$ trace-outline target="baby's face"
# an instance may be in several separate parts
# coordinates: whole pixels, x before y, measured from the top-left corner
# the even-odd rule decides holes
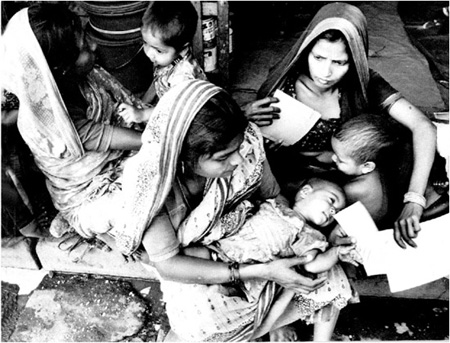
[[[343,209],[346,201],[344,193],[340,188],[330,185],[326,185],[316,190],[313,189],[306,197],[301,197],[299,192],[296,197],[295,202],[294,209],[303,215],[307,221],[312,223],[320,227],[326,227],[334,221],[334,214]]]
[[[343,173],[347,175],[361,175],[361,168],[359,163],[358,163],[351,157],[347,147],[345,144],[334,137],[332,137],[331,142],[332,147],[334,154],[332,157],[333,162],[335,163],[337,168]]]

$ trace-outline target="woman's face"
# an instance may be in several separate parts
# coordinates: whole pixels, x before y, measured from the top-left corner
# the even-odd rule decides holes
[[[90,40],[89,40],[84,31],[76,34],[77,38],[77,43],[79,50],[79,54],[77,59],[74,65],[74,70],[75,74],[81,76],[86,75],[93,69],[95,62],[95,56],[96,44]]]
[[[344,42],[340,40],[339,41],[331,42],[325,39],[319,39],[314,46],[308,56],[309,73],[311,78],[316,86],[320,89],[328,89],[336,86],[343,78],[349,70],[349,55],[348,57],[346,46]]]
[[[179,55],[175,48],[167,45],[162,41],[157,33],[153,32],[148,28],[141,31],[144,44],[144,52],[154,65],[154,66],[163,67],[167,66],[174,61],[177,56]]]
[[[210,156],[206,156],[200,157],[199,161],[194,169],[194,173],[205,178],[225,178],[231,176],[233,172],[243,160],[243,158],[240,153],[240,148],[243,141],[243,134],[240,134],[230,142],[226,149],[217,152]]]

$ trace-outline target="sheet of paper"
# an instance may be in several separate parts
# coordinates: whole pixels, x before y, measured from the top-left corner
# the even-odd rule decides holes
[[[362,257],[364,267],[368,276],[377,275],[386,273],[386,259],[378,247],[378,229],[364,205],[360,202],[357,202],[338,212],[334,217],[346,234],[356,239],[356,249]]]
[[[422,223],[421,224],[421,230],[414,241],[417,245],[417,248],[408,247],[405,249],[400,248],[393,239],[393,230],[385,230],[379,232],[379,236],[383,238],[379,239],[380,249],[390,261],[386,274],[388,279],[391,292],[398,292],[419,286],[436,280],[449,275],[450,271],[450,229],[450,215],[447,214],[438,218]]]
[[[420,224],[422,228],[414,242],[417,244],[417,248],[408,247],[404,249],[400,248],[395,241],[392,229],[379,231],[365,208],[361,203],[357,202],[336,214],[335,218],[345,233],[357,240],[357,249],[363,259],[364,267],[368,276],[386,274],[391,292],[395,293],[416,287],[437,280],[450,274],[450,213],[440,217]]]
[[[277,142],[281,141],[283,145],[289,146],[299,141],[311,129],[321,116],[320,113],[314,110],[297,100],[288,95],[280,90],[276,90],[273,96],[279,99],[279,102],[272,105],[280,108],[280,118],[273,121],[271,125],[260,128],[263,136]]]

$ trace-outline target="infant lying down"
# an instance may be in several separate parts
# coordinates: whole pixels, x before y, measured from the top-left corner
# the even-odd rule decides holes
[[[249,263],[258,262],[266,262],[283,257],[301,256],[310,255],[312,261],[302,266],[307,273],[318,274],[326,273],[328,278],[326,284],[319,289],[309,294],[296,294],[295,299],[301,314],[301,319],[311,323],[324,320],[323,316],[325,312],[320,310],[326,307],[331,311],[343,309],[349,301],[356,301],[346,275],[338,262],[343,261],[355,264],[360,263],[355,258],[354,246],[344,247],[331,247],[322,233],[309,224],[324,228],[330,226],[334,221],[333,215],[345,207],[345,198],[343,190],[337,185],[326,180],[313,178],[301,187],[296,196],[293,209],[278,203],[273,200],[268,200],[261,204],[257,212],[247,220],[239,232],[229,237],[221,239],[212,247],[220,260],[227,262]],[[253,297],[258,297],[266,282],[255,280],[243,282],[244,291],[250,302]]]

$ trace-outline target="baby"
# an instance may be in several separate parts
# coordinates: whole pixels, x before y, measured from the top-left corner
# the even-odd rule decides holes
[[[344,247],[330,247],[324,235],[313,226],[320,228],[329,228],[334,221],[333,215],[345,207],[346,200],[342,188],[336,184],[325,179],[311,178],[300,188],[296,195],[294,204],[292,209],[273,200],[268,200],[262,203],[257,212],[250,217],[236,234],[218,241],[209,248],[214,251],[211,257],[227,262],[250,263],[267,262],[281,257],[302,256],[310,255],[311,261],[302,266],[306,272],[316,274],[327,273],[327,284],[310,294],[294,294],[301,318],[307,322],[315,324],[314,335],[326,336],[330,337],[334,329],[335,322],[321,319],[322,313],[321,309],[327,307],[328,315],[337,314],[353,296],[351,287],[342,268],[338,263],[341,260],[356,264],[351,255],[354,246]],[[259,295],[261,288],[265,286],[265,282],[257,280],[243,282],[243,290],[250,302]]]
[[[190,1],[177,1],[173,2],[159,1],[152,1],[145,12],[142,20],[143,24],[141,30],[145,53],[154,65],[154,74],[152,83],[142,99],[149,106],[143,109],[139,109],[123,102],[119,107],[119,113],[125,121],[138,123],[147,122],[151,115],[153,107],[162,96],[172,87],[186,80],[196,79],[207,80],[206,75],[193,56],[191,46],[197,28],[198,14]]]

